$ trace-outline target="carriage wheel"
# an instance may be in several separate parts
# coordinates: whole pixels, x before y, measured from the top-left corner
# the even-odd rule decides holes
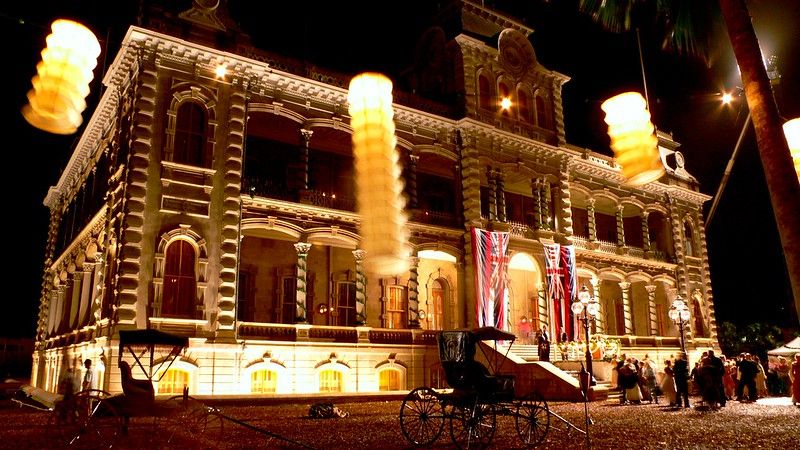
[[[52,425],[60,429],[54,436],[63,445],[81,449],[86,448],[92,449],[113,447],[118,439],[123,433],[123,421],[117,410],[107,399],[107,393],[92,390],[79,392],[71,399],[63,403],[60,409],[57,407],[51,420]]]
[[[193,448],[199,443],[208,446],[215,447],[222,442],[224,427],[223,419],[216,409],[207,406],[201,402],[191,397],[175,396],[165,401],[162,409],[163,415],[161,422],[161,427],[164,431],[163,438],[168,447],[175,448],[183,444]]]
[[[550,425],[550,416],[548,407],[546,401],[541,395],[534,393],[524,398],[519,402],[515,415],[515,426],[520,439],[527,447],[534,447],[540,444],[546,436]]]
[[[487,448],[490,444],[493,438],[496,427],[496,412],[494,407],[490,404],[482,404],[476,402],[474,406],[458,406],[454,407],[450,418],[450,431],[452,440],[458,449],[480,449]]]
[[[402,402],[400,413],[400,424],[403,435],[410,443],[416,446],[428,446],[438,439],[444,427],[445,410],[442,403],[433,389],[426,387],[420,387],[411,391]]]

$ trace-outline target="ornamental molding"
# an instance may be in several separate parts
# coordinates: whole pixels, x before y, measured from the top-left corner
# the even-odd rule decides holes
[[[91,242],[97,236],[105,229],[106,220],[107,205],[103,204],[100,209],[84,228],[62,252],[56,260],[52,262],[48,269],[52,271],[59,272],[58,268],[72,258],[76,256],[79,252],[85,250]]]
[[[629,257],[630,256],[599,252],[583,249],[575,247],[576,257],[580,257],[583,264],[598,262],[602,262],[609,263],[615,267],[628,268],[632,268],[627,272],[634,272],[641,269],[648,269],[653,271],[674,273],[678,266],[677,264],[660,261]]]

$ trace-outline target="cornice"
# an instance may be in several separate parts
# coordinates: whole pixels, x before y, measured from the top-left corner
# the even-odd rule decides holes
[[[635,267],[667,272],[674,273],[677,267],[677,264],[660,261],[629,257],[627,256],[582,249],[575,247],[576,257],[580,258],[580,261],[584,263],[594,261],[608,262],[617,266]]]

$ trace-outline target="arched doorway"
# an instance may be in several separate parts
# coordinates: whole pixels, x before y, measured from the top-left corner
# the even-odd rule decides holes
[[[517,336],[521,343],[533,343],[536,330],[540,329],[544,318],[539,305],[539,290],[542,284],[542,272],[536,261],[526,253],[521,252],[515,254],[508,263],[508,280],[509,330]]]

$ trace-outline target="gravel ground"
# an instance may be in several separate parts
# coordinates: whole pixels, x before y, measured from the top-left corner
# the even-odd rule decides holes
[[[768,398],[755,403],[728,402],[728,406],[717,411],[708,411],[703,408],[677,409],[654,404],[630,405],[623,406],[608,402],[589,403],[589,413],[595,423],[590,428],[591,447],[599,449],[777,449],[784,450],[800,448],[800,409],[791,405],[786,398]],[[386,450],[411,448],[401,433],[398,419],[400,406],[399,400],[378,402],[343,403],[335,405],[350,414],[346,418],[312,419],[307,416],[310,403],[266,406],[225,406],[220,409],[226,415],[306,446],[299,445],[264,435],[240,425],[226,421],[218,442],[206,439],[184,440],[163,444],[167,432],[164,426],[151,418],[132,419],[128,439],[115,445],[122,448],[160,448],[201,449],[206,448],[267,449],[375,449]],[[48,413],[4,403],[0,403],[0,449],[60,448],[52,445],[54,430],[48,426]],[[571,431],[551,414],[551,428],[540,448],[566,450],[586,447],[585,437],[576,431]],[[512,418],[503,417],[497,419],[497,428],[491,448],[505,449],[522,448]],[[550,410],[582,428],[584,423],[584,404],[557,403],[548,405]],[[444,431],[432,448],[453,448],[446,425]]]

